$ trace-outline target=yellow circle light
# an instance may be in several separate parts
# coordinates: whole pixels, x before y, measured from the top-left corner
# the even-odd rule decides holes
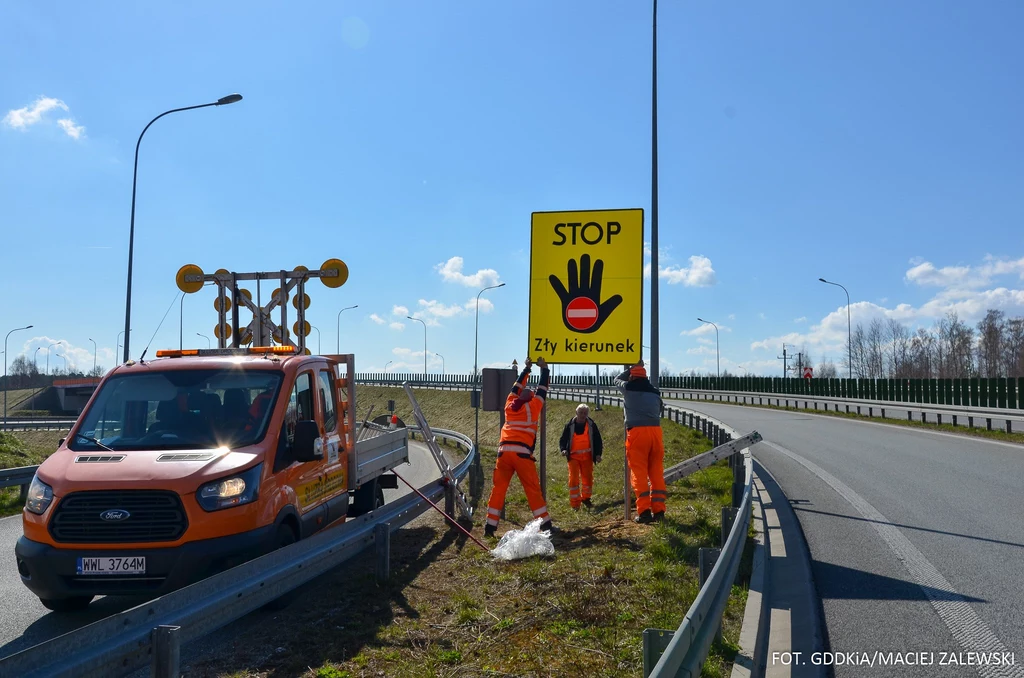
[[[230,338],[232,335],[232,326],[225,324],[225,338]],[[216,338],[221,339],[220,329],[220,325],[218,323],[214,328],[214,334]]]
[[[295,321],[292,327],[293,331],[296,335],[305,337],[309,335],[311,331],[311,326],[308,321],[304,321],[301,333],[298,321]]]
[[[345,284],[349,275],[348,267],[342,260],[335,258],[331,258],[324,262],[320,269],[322,271],[336,269],[338,274],[334,276],[321,276],[320,279],[323,284],[329,288],[338,288]]]
[[[201,278],[204,275],[202,270],[199,266],[192,264],[187,264],[179,269],[176,275],[176,283],[178,288],[185,293],[194,293],[199,291],[203,286],[203,281]],[[194,281],[185,281],[186,276],[200,276],[200,280]]]
[[[308,309],[311,303],[311,300],[308,294],[303,293],[303,310]],[[299,311],[299,299],[298,295],[292,297],[292,304],[295,309]]]

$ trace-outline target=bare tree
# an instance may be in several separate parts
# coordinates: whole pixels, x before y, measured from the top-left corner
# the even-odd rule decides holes
[[[952,378],[968,378],[976,374],[974,359],[974,330],[959,319],[955,312],[951,312],[947,317],[948,324],[947,329],[947,375]]]
[[[887,324],[889,343],[887,354],[889,358],[890,373],[893,378],[901,378],[906,376],[908,357],[910,350],[911,336],[909,330],[898,320],[889,317]]]
[[[1024,318],[1012,318],[1007,321],[1004,336],[1004,341],[1002,347],[1002,373],[1008,377],[1024,377]]]
[[[1001,369],[1003,336],[1005,328],[1004,313],[1001,311],[990,309],[982,320],[977,324],[978,336],[978,342],[977,351],[979,376],[990,378],[1000,376]]]
[[[866,352],[866,341],[864,329],[860,323],[854,329],[850,338],[848,338],[846,356],[843,361],[849,370],[852,359],[852,371],[859,378],[864,378],[868,377],[868,371]]]
[[[825,357],[818,367],[815,376],[821,378],[837,378],[837,368],[833,361],[827,357]]]
[[[876,318],[871,321],[866,336],[866,341],[868,372],[869,378],[881,378],[885,375],[884,371],[885,355],[884,357],[885,335],[885,325],[880,319]]]

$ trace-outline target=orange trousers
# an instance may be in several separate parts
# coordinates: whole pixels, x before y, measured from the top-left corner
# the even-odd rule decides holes
[[[579,508],[583,501],[590,499],[592,494],[594,463],[591,454],[588,452],[580,455],[570,455],[568,462],[568,480],[570,499],[571,508]]]
[[[529,506],[533,513],[534,518],[541,518],[545,521],[550,520],[546,502],[541,491],[540,482],[535,463],[531,458],[521,457],[513,452],[504,452],[498,455],[493,475],[492,489],[488,504],[487,524],[496,527],[500,519],[509,485],[513,475],[518,476],[526,495]]]
[[[626,445],[626,454],[631,477],[631,482],[636,498],[636,508],[639,514],[649,510],[655,513],[664,512],[667,493],[664,477],[664,451],[662,430],[660,426],[640,426],[627,430]]]

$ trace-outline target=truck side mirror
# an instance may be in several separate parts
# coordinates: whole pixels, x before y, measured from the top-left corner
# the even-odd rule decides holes
[[[318,452],[316,448],[316,442],[320,437],[320,433],[319,428],[316,422],[312,420],[305,420],[296,422],[294,434],[292,453],[294,459],[299,462],[305,462],[318,461],[323,458],[322,452]]]

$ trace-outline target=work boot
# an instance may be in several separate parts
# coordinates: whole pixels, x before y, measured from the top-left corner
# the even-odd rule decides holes
[[[654,522],[655,519],[654,516],[650,510],[645,510],[636,517],[634,521],[639,524],[648,524]]]
[[[665,518],[665,513],[664,511],[660,511],[653,514],[653,518],[654,522],[660,522],[664,520]]]
[[[554,527],[551,520],[547,520],[542,523],[539,528],[540,532],[548,531],[553,534],[557,532],[557,528]]]
[[[489,524],[485,526],[484,537],[495,538],[496,527]]]
[[[579,511],[580,507],[579,505],[571,505],[571,510],[575,511]]]
[[[592,502],[590,498],[589,498],[582,500],[582,505],[588,509],[592,510],[593,506]]]

